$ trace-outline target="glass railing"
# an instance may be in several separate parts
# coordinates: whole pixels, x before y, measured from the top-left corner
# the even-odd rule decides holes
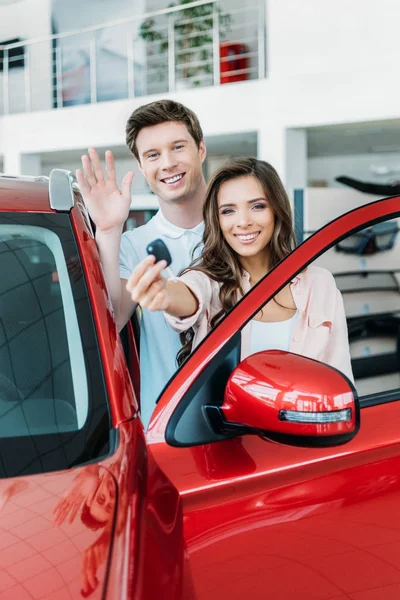
[[[212,86],[265,77],[265,31],[264,0],[255,0],[246,7],[230,8],[228,0],[202,0],[110,23],[105,26],[92,27],[38,39],[0,46],[0,114],[4,114],[63,108],[68,106],[131,98],[195,87]]]

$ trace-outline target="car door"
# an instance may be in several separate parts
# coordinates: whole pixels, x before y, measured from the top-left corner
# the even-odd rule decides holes
[[[399,388],[379,389],[381,379],[376,379],[374,392],[361,396],[361,423],[359,431],[349,443],[328,448],[306,447],[271,442],[257,435],[226,436],[209,434],[212,428],[204,415],[204,403],[220,402],[228,376],[239,362],[240,331],[258,310],[298,273],[315,260],[319,260],[339,242],[378,222],[396,219],[400,214],[400,197],[393,197],[363,206],[333,221],[304,242],[248,293],[196,350],[166,387],[151,420],[147,436],[149,455],[179,491],[188,569],[192,578],[198,599],[242,598],[283,600],[296,599],[366,600],[397,599],[400,593],[400,394]],[[195,404],[201,395],[203,404]]]

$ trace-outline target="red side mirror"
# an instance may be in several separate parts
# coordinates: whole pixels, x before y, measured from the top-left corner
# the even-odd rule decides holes
[[[345,375],[330,366],[302,356],[276,350],[271,350],[255,354],[242,361],[233,371],[226,385],[224,400],[222,406],[207,406],[206,411],[215,429],[228,432],[235,431],[239,434],[254,433],[265,436],[280,442],[298,445],[323,446],[336,445],[350,441],[358,431],[360,422],[359,402],[355,388]]]

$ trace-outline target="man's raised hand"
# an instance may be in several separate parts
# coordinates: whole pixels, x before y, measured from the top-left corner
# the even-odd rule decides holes
[[[82,155],[82,170],[78,169],[76,175],[81,192],[90,215],[96,226],[97,230],[105,232],[117,228],[121,229],[128,216],[131,203],[131,188],[134,174],[131,170],[123,177],[121,191],[117,185],[114,158],[111,151],[106,151],[105,155],[106,169],[106,175],[104,175],[98,152],[93,148],[88,149],[89,156]]]

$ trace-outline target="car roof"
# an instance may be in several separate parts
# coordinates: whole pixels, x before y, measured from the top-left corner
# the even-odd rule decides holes
[[[23,177],[13,177],[2,175],[0,177],[0,211],[3,212],[55,212],[50,208],[49,195],[49,182],[48,178]]]
[[[51,170],[50,177],[38,176],[39,177],[20,176],[11,176],[0,174],[0,212],[49,212],[68,211],[74,206],[74,192],[73,188],[75,185],[74,178],[70,172],[60,169]]]

